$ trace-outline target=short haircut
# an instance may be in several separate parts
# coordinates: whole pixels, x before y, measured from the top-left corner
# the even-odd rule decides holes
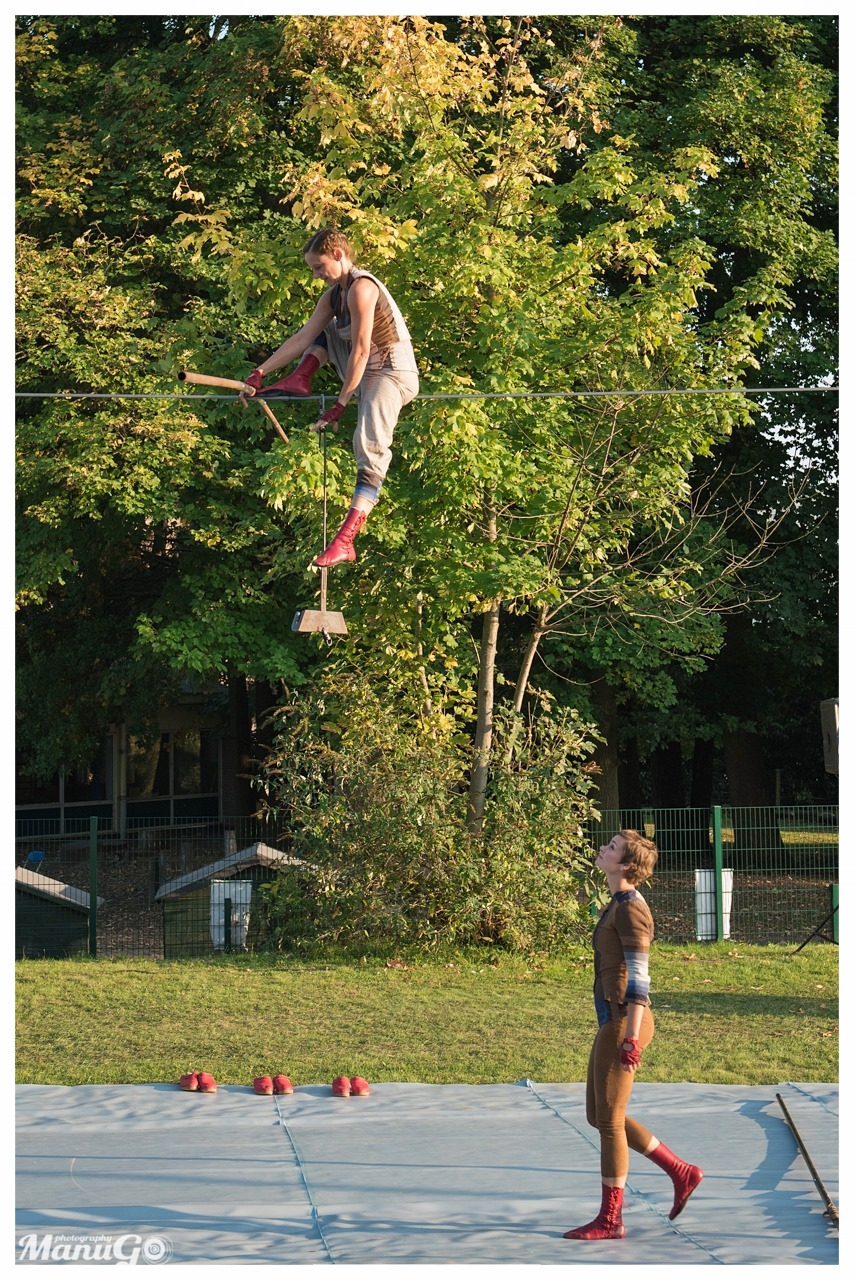
[[[658,859],[658,851],[655,843],[633,829],[624,829],[619,832],[625,842],[625,850],[621,862],[626,880],[633,884],[639,884],[651,878]]]
[[[347,236],[334,228],[325,228],[314,234],[303,249],[303,257],[310,252],[322,255],[330,255],[335,248],[340,248],[350,260],[354,260],[354,253],[353,248]]]

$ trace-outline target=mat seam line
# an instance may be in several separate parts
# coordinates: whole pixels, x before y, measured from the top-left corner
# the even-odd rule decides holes
[[[627,1178],[626,1186],[637,1197],[676,1234],[688,1241],[720,1265],[724,1265],[723,1261],[714,1252],[683,1229],[672,1222]],[[597,1146],[588,1136],[538,1093],[532,1080],[526,1079],[524,1084],[540,1102],[547,1109],[597,1151]]]
[[[838,1111],[834,1111],[827,1103],[813,1094],[808,1092],[799,1085],[787,1081],[785,1087],[795,1090],[802,1096],[822,1107],[828,1114],[838,1120],[839,1116]]]
[[[295,1158],[311,1210],[312,1218],[331,1265],[338,1265],[323,1230],[320,1213],[312,1195],[305,1169],[298,1147],[280,1105],[278,1097],[274,1097],[274,1104],[282,1127],[290,1143]]]

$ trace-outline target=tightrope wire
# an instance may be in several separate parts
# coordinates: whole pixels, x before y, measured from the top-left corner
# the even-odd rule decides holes
[[[592,398],[613,398],[716,395],[734,395],[738,396],[784,394],[816,394],[838,393],[839,387],[835,385],[824,387],[770,387],[631,389],[575,391],[464,393],[426,393],[416,396],[417,400],[471,400],[561,398],[569,399]],[[69,391],[55,392],[16,392],[15,398],[47,399],[152,400],[235,400],[237,396],[215,393],[93,393]],[[323,394],[304,397],[281,397],[285,402],[324,400]]]

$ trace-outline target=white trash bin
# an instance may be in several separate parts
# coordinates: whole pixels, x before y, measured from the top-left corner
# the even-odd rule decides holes
[[[715,871],[711,869],[695,869],[695,914],[696,936],[698,941],[715,941],[717,937],[716,888]],[[723,938],[727,940],[730,936],[730,923],[733,881],[733,869],[722,868],[723,907]]]

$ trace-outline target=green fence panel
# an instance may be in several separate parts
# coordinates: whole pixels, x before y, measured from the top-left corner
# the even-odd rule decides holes
[[[663,941],[690,944],[710,939],[698,937],[697,919],[698,871],[711,870],[715,883],[715,937],[736,942],[799,944],[828,915],[831,886],[838,883],[838,807],[818,806],[697,809],[628,809],[600,812],[600,817],[589,824],[592,849],[621,829],[636,829],[657,842],[660,856],[655,876],[643,890],[655,917],[657,937]]]
[[[16,832],[16,866],[38,868],[38,873],[89,896],[100,895],[102,906],[89,915],[85,907],[71,918],[54,904],[36,902],[18,885],[17,952],[19,956],[79,953],[160,958],[215,954],[218,949],[263,950],[269,943],[257,902],[257,884],[272,875],[270,868],[243,870],[234,879],[253,880],[250,905],[233,903],[219,943],[217,905],[212,908],[210,882],[219,876],[216,864],[258,842],[286,852],[289,834],[274,822],[248,818],[186,817],[171,827],[150,816],[128,821],[120,833],[102,818],[88,818],[79,831],[61,832],[47,820],[20,820]],[[835,805],[739,809],[730,807],[662,809],[650,806],[602,812],[587,825],[590,856],[619,829],[635,828],[656,841],[660,854],[655,876],[643,889],[653,911],[659,940],[692,946],[712,938],[744,942],[800,945],[824,923],[816,938],[838,941],[838,811]],[[171,882],[205,872],[188,896],[158,897],[158,891]]]

